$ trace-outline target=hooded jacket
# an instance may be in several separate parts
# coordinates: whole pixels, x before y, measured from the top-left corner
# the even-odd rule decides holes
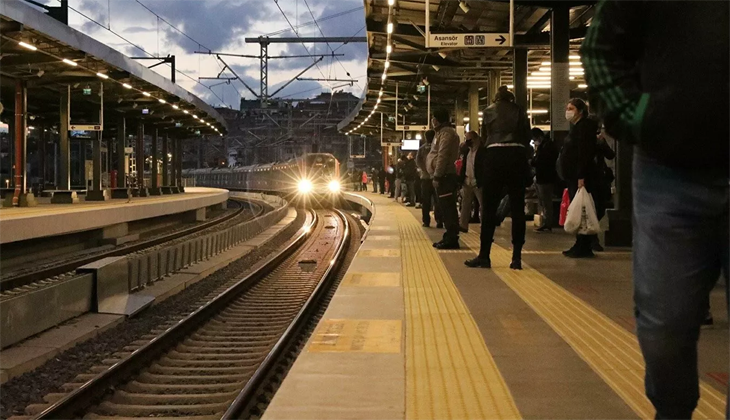
[[[730,167],[728,160],[730,130],[728,126],[730,57],[729,22],[730,6],[728,1],[604,1],[599,3],[592,23],[580,50],[587,80],[592,108],[597,109],[609,135],[621,141],[637,144],[643,152],[665,165],[711,176],[715,179],[727,179]]]
[[[432,145],[431,149],[427,157],[427,168],[431,178],[437,180],[447,175],[456,175],[456,169],[455,162],[459,156],[459,137],[452,125],[443,125],[436,129],[436,133]]]

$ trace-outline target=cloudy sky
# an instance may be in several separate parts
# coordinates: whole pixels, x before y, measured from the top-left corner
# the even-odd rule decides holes
[[[89,17],[82,16],[73,10],[69,10],[69,24],[76,29],[130,56],[142,56],[146,54],[112,32],[117,34],[154,55],[175,54],[177,68],[189,76],[178,74],[176,82],[216,107],[222,104],[238,109],[240,95],[252,100],[253,96],[238,80],[212,87],[212,91],[197,83],[198,77],[215,77],[223,67],[214,56],[195,54],[197,50],[252,55],[260,54],[259,44],[245,44],[244,38],[277,33],[271,36],[296,37],[284,15],[298,31],[299,36],[323,36],[319,29],[327,36],[365,36],[363,0],[305,0],[278,0],[279,9],[275,0],[69,0],[70,6]],[[348,90],[359,96],[364,86],[366,67],[367,47],[365,43],[331,44],[331,48],[345,55],[337,60],[327,57],[301,77],[349,79],[346,72],[359,81],[352,88],[337,82],[294,81],[276,97],[306,98],[333,88]],[[311,58],[269,60],[269,93],[273,92],[311,63]],[[255,92],[259,91],[259,59],[223,57]],[[302,43],[269,45],[269,55],[300,55],[308,53]],[[305,47],[312,53],[330,53],[330,47],[324,44],[309,44]],[[159,66],[154,69],[168,78],[171,72],[167,66]],[[59,0],[44,0],[48,5],[59,5]],[[208,80],[201,83],[209,86],[222,82]],[[146,6],[172,25],[167,24],[144,7]],[[312,23],[312,14],[319,21],[319,28]],[[149,65],[153,62],[145,60],[139,62]]]

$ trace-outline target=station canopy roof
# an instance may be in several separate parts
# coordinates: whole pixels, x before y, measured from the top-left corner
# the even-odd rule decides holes
[[[386,130],[394,130],[396,83],[399,95],[397,119],[401,125],[405,116],[405,124],[427,124],[427,96],[423,91],[423,86],[431,85],[431,106],[454,108],[456,98],[465,99],[469,84],[476,83],[486,88],[490,70],[499,71],[500,84],[512,85],[513,57],[512,48],[425,48],[425,0],[394,0],[392,7],[389,0],[365,0],[366,25],[369,50],[367,74],[367,87],[363,93],[360,105],[346,118],[338,124],[338,130],[353,135],[374,135],[380,131],[380,111],[389,116],[391,121],[384,119]],[[514,46],[528,49],[528,72],[538,71],[544,61],[550,62],[550,24],[551,8],[569,6],[571,53],[574,59],[593,16],[595,1],[566,1],[516,0],[514,11]],[[509,1],[480,1],[430,0],[430,34],[508,33],[510,9]],[[548,90],[534,93],[547,96]],[[392,33],[388,33],[389,21],[392,25]],[[581,77],[577,77],[574,82],[581,83]],[[385,71],[386,79],[381,78]]]
[[[115,116],[126,116],[130,125],[134,120],[141,120],[144,124],[168,130],[170,135],[180,137],[192,136],[196,130],[203,135],[224,135],[228,130],[225,119],[212,107],[196,96],[161,75],[108,46],[76,30],[21,1],[0,1],[0,99],[4,106],[3,119],[7,121],[9,110],[14,106],[15,80],[26,80],[28,88],[28,115],[50,125],[57,125],[59,121],[61,92],[71,85],[71,106],[72,124],[84,119],[97,123],[100,106],[99,90],[103,81],[104,120],[105,130],[115,128]],[[147,114],[142,113],[143,109],[149,110]]]

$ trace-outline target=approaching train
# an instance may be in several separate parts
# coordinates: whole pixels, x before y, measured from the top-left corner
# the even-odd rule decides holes
[[[299,202],[313,200],[324,203],[333,203],[339,199],[342,186],[340,175],[340,163],[332,154],[324,153],[307,153],[297,158],[282,162],[233,168],[201,169],[187,170],[183,171],[183,177],[193,177],[197,186],[217,187],[235,190],[257,191],[283,194],[293,201]]]

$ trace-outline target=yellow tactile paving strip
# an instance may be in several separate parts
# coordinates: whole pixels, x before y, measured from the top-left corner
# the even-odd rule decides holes
[[[521,417],[508,388],[484,342],[477,326],[432,244],[417,222],[406,209],[399,208],[396,212],[401,238],[403,280],[406,314],[406,419],[515,419]]]
[[[636,336],[623,328],[615,322],[523,262],[523,270],[517,271],[508,269],[512,252],[494,244],[491,253],[493,271],[572,347],[576,352],[641,418],[649,419],[654,417],[655,410],[644,394],[644,377],[645,367]],[[693,419],[724,419],[725,396],[703,381],[700,386],[701,397]],[[471,249],[479,250],[479,238],[477,234],[462,235],[462,239]]]

